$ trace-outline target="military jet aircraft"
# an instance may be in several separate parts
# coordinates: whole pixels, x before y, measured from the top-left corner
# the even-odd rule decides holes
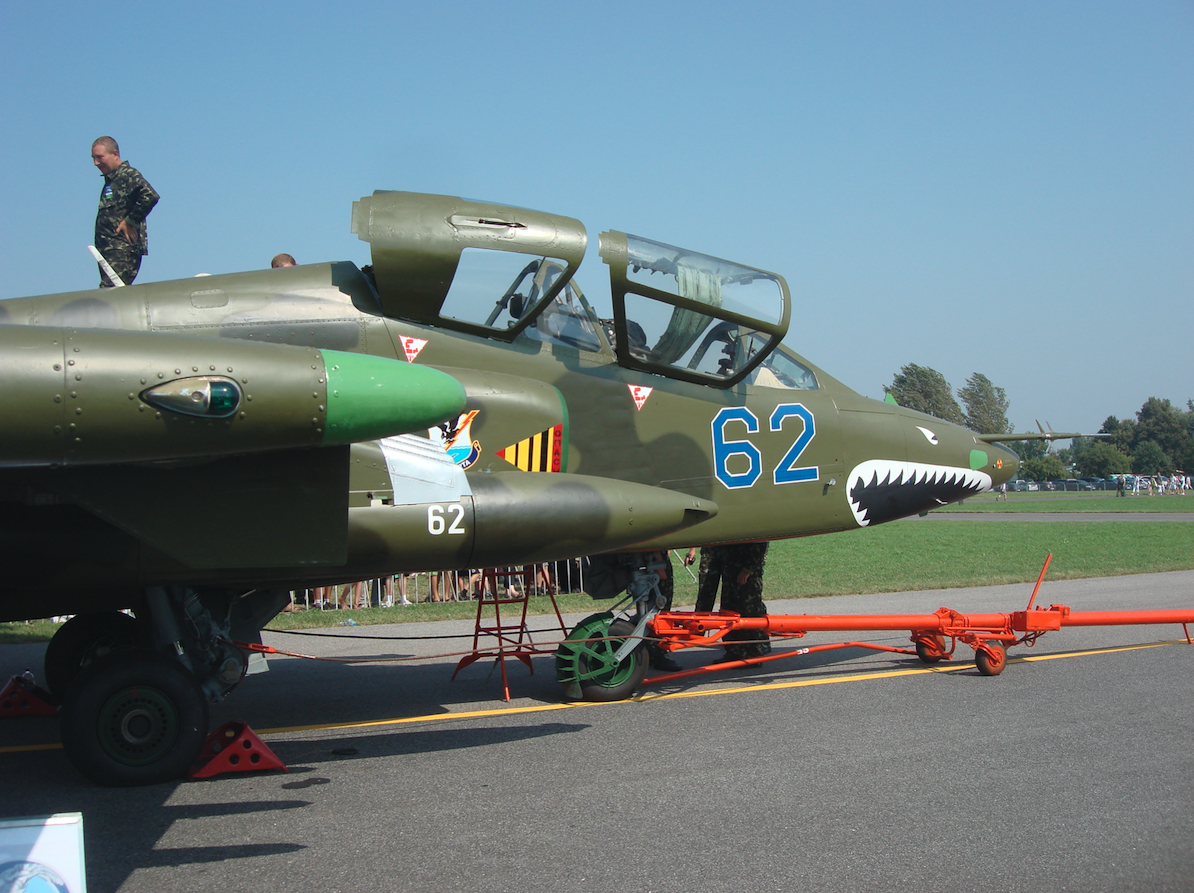
[[[73,614],[46,649],[46,679],[63,703],[63,746],[76,767],[101,784],[141,784],[178,776],[192,763],[207,732],[207,704],[224,696],[246,675],[247,657],[233,642],[253,641],[295,589],[408,571],[524,564],[601,553],[639,556],[660,549],[856,530],[960,500],[1014,478],[1017,456],[990,437],[856,393],[782,344],[791,318],[790,289],[779,274],[614,230],[600,233],[597,249],[608,271],[610,316],[599,316],[575,280],[589,241],[581,221],[560,215],[435,195],[378,191],[353,204],[352,230],[371,245],[372,265],[335,262],[0,301],[0,386],[11,420],[0,440],[0,534],[7,572],[0,590],[0,620]]]

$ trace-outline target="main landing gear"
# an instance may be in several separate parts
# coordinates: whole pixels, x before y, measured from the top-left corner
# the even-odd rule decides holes
[[[131,649],[104,658],[83,671],[67,694],[61,716],[62,739],[69,759],[85,776],[99,784],[115,786],[146,785],[181,777],[199,754],[206,738],[208,726],[208,706],[196,677],[175,659],[143,649]]]
[[[200,754],[208,732],[208,707],[228,695],[248,671],[247,657],[232,641],[259,641],[260,629],[287,603],[286,592],[261,591],[197,590],[181,587],[148,587],[134,609],[135,617],[119,612],[78,615],[62,626],[45,651],[45,676],[51,691],[62,700],[61,731],[63,746],[68,758],[82,774],[98,784],[120,786],[153,784],[181,777]]]

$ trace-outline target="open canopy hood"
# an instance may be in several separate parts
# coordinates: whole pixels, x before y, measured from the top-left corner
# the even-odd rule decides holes
[[[448,196],[380,191],[353,204],[352,231],[371,244],[373,271],[382,311],[391,317],[451,328],[508,342],[535,326],[528,336],[556,330],[556,342],[594,351],[600,346],[584,334],[598,322],[578,290],[568,286],[584,257],[588,239],[584,225],[574,218]],[[786,333],[790,316],[790,294],[785,280],[777,274],[616,231],[601,234],[600,253],[609,270],[617,362],[623,366],[688,381],[727,387],[746,379],[778,345]]]

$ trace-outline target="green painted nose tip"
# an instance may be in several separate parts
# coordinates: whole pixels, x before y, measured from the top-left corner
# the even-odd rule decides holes
[[[323,439],[324,444],[350,443],[413,432],[435,425],[462,412],[467,401],[463,386],[451,376],[434,369],[384,357],[330,350],[323,350],[327,384],[327,419]]]

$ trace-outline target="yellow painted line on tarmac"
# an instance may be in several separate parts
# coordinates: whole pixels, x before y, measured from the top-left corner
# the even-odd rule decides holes
[[[972,669],[972,661],[902,670],[879,671],[834,677],[795,680],[758,685],[743,684],[730,687],[693,691],[639,694],[628,700],[605,702],[574,702],[435,714],[377,720],[314,724],[253,730],[259,735],[377,728],[406,724],[538,713],[584,708],[606,707],[666,700],[771,691],[843,683],[871,681]],[[1145,649],[1186,643],[1185,639],[1043,655],[1030,655],[1008,659],[1007,664],[1062,659]],[[0,747],[0,754],[42,751],[61,749],[60,743]]]
[[[1008,663],[1044,661],[1066,658],[1143,649],[1188,643],[1185,639],[1126,646],[1120,646],[1084,651],[1042,655],[1027,655],[1008,660]]]
[[[974,668],[972,661],[954,663],[905,670],[881,671],[836,677],[788,681],[759,685],[746,685],[710,690],[679,692],[655,695],[650,694],[640,695],[634,699],[640,701],[699,697],[746,692],[758,692],[850,682],[858,682],[955,671]],[[1186,644],[1185,639],[1173,641],[1114,647],[1047,655],[1026,656],[1006,659],[1008,665],[1024,662],[1049,660],[1135,650],[1178,644]]]
[[[32,752],[61,749],[62,745],[58,743],[42,744],[0,747],[0,753]]]
[[[279,734],[299,732],[365,728],[370,728],[411,723],[513,715],[563,710],[577,707],[598,706],[597,702],[567,702],[559,704],[541,705],[448,713],[368,721],[353,721],[338,723],[317,724],[256,730],[258,734]],[[629,701],[607,703],[625,703]]]

